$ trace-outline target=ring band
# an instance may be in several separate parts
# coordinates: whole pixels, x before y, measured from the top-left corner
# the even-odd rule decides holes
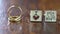
[[[17,7],[17,6],[13,5],[9,7],[7,11],[8,11],[8,17],[10,17],[11,11],[9,10],[15,7],[16,7],[21,11],[21,13],[19,17],[16,19],[20,20],[22,19],[21,17],[22,13],[22,10],[20,6]],[[10,11],[10,12],[9,13],[9,11]],[[20,18],[21,19],[19,19],[19,18]]]

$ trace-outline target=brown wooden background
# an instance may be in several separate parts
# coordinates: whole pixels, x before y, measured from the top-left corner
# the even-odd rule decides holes
[[[17,33],[18,34],[60,34],[60,0],[0,0],[0,24],[1,22],[0,27],[0,34],[16,34],[16,33],[17,32],[19,31],[19,33]],[[11,30],[7,24],[8,22],[8,18],[7,20],[8,16],[7,18],[7,12],[8,8],[12,5],[20,6],[22,8],[23,12],[24,13],[22,17],[24,18],[21,20],[21,24],[18,25],[21,26],[22,26],[22,30],[21,31],[19,30],[16,31],[15,32]],[[55,23],[48,23],[44,22],[44,15],[43,17],[43,21],[40,23],[34,23],[29,21],[30,17],[29,13],[31,12],[29,11],[33,9],[35,9],[42,10],[44,14],[44,10],[56,10],[57,12],[57,22]],[[16,27],[17,27],[17,26],[16,25]]]

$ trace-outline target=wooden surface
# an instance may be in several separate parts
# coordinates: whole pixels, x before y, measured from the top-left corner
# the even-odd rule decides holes
[[[60,34],[60,0],[35,0],[37,1],[34,0],[0,0],[0,34]],[[43,21],[40,23],[34,23],[29,21],[30,16],[29,13],[30,15],[30,10],[35,9],[42,10],[44,14],[44,10],[56,10],[57,12],[57,22],[55,23],[48,23],[44,22],[44,18],[43,16]],[[25,13],[21,16],[23,17],[20,24],[15,24],[7,25],[8,23],[8,17],[6,16],[8,16],[7,12],[8,8],[12,5],[20,6],[22,8],[23,12],[21,13]],[[36,3],[37,2],[37,5]]]

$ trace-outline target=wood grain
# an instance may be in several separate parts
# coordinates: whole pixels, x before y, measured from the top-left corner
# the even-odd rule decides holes
[[[36,5],[35,5],[36,3],[34,3],[35,0],[0,0],[0,34],[60,34],[60,0],[37,0],[39,2],[37,3],[37,7],[36,7]],[[33,22],[30,22],[30,15],[29,14],[30,14],[30,10],[35,9],[37,8],[38,10],[42,10],[42,12],[44,13],[44,10],[56,10],[57,11],[57,22],[56,23],[47,23],[43,21],[39,23],[33,23]],[[8,9],[11,5],[17,5],[17,6],[20,6],[22,9],[24,11],[22,13],[25,13],[22,15],[23,19],[21,20],[21,23],[16,25],[16,24],[13,24],[13,25],[11,24],[11,25],[7,25],[8,24],[8,15],[7,15],[7,11]],[[20,28],[22,27],[22,29],[20,31],[19,26]],[[11,28],[14,27],[11,31]],[[14,29],[17,29],[15,32]],[[43,17],[43,18],[45,18]],[[44,19],[43,19],[44,20]],[[16,28],[15,27],[16,27]]]

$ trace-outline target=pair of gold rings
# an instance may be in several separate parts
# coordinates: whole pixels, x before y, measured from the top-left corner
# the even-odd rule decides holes
[[[11,22],[17,22],[21,20],[22,18],[21,19],[22,14],[22,10],[20,6],[13,5],[9,7],[7,11],[8,13],[8,21]],[[21,12],[19,16],[13,16],[9,15],[13,12],[11,12],[10,9],[15,8],[15,7],[19,9]]]

